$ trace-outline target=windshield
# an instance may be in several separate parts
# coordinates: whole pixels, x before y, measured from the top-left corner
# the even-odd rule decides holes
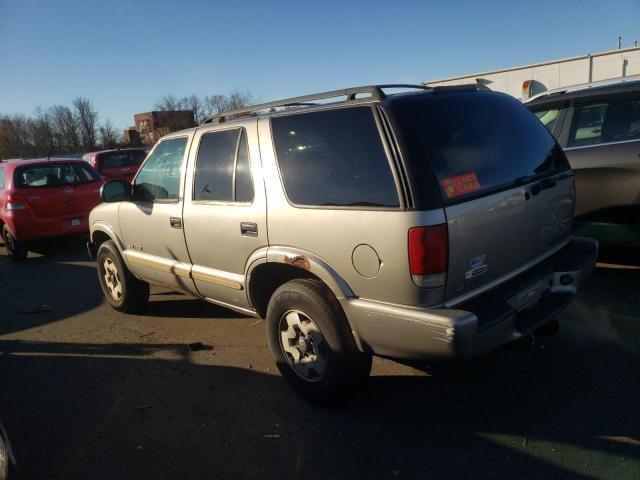
[[[445,201],[453,201],[464,197],[531,180],[555,170],[569,168],[566,158],[552,136],[535,117],[517,100],[502,94],[476,92],[414,96],[398,103],[398,119],[406,134],[415,135],[427,155],[415,160],[421,163],[420,168],[427,168],[429,157]]]
[[[87,183],[99,180],[97,174],[89,167],[83,164],[69,163],[64,164],[53,164],[37,165],[30,167],[22,167],[16,170],[15,177],[15,183],[18,188],[49,188],[58,187],[66,185],[74,185]]]

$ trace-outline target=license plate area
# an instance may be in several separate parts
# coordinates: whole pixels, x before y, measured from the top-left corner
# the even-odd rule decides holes
[[[511,297],[508,301],[512,308],[518,312],[530,309],[536,305],[542,297],[548,293],[551,287],[553,280],[553,275],[549,275],[532,283],[531,283]]]

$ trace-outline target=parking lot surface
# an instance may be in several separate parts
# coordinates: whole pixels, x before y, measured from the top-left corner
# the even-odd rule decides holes
[[[371,380],[357,395],[329,408],[310,404],[295,395],[278,374],[267,346],[263,323],[164,289],[153,289],[149,309],[142,315],[121,315],[103,302],[93,262],[87,260],[80,239],[44,245],[24,263],[10,263],[0,247],[0,416],[13,442],[21,478],[91,479],[234,478],[275,478],[334,479],[379,478],[640,479],[640,269],[606,265],[598,267],[571,307],[560,316],[560,332],[553,337],[533,338],[473,360],[462,367],[441,371],[417,370],[388,360],[375,359]]]

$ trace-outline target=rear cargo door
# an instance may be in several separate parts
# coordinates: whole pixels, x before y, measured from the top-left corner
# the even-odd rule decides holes
[[[478,289],[487,288],[493,283],[509,277],[547,257],[565,244],[570,234],[573,206],[573,179],[565,174],[539,181],[450,206],[445,209],[447,218],[449,235],[449,267],[446,294],[447,301],[476,294]],[[541,183],[547,185],[543,189]]]
[[[536,118],[519,102],[511,97],[493,92],[459,92],[427,95],[410,107],[413,127],[425,148],[426,161],[433,168],[445,207],[449,240],[449,259],[445,300],[449,304],[458,303],[514,275],[552,254],[565,244],[570,235],[573,212],[573,177],[564,154],[552,136]]]

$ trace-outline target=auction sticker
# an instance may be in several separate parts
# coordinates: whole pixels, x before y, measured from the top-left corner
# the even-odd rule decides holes
[[[481,187],[475,172],[470,172],[465,174],[445,179],[441,181],[442,186],[448,198],[453,198],[480,190]]]

